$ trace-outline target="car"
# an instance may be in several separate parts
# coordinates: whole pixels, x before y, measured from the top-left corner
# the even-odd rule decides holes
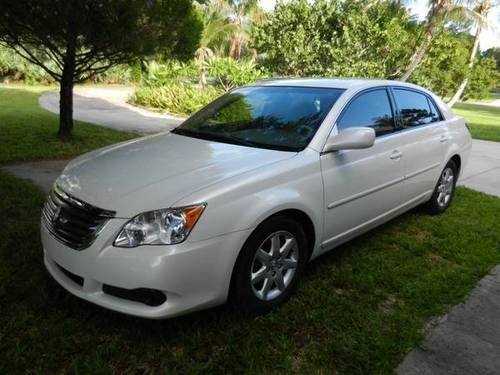
[[[419,205],[433,214],[443,213],[452,203],[456,182],[468,159],[471,147],[471,136],[463,118],[456,115],[434,94],[416,85],[395,81],[356,79],[267,79],[266,80],[231,90],[195,113],[172,131],[124,142],[84,154],[70,162],[55,182],[42,211],[41,230],[45,266],[54,279],[72,294],[100,306],[123,313],[146,318],[167,318],[229,302],[240,310],[253,313],[265,312],[285,302],[294,293],[307,262]]]

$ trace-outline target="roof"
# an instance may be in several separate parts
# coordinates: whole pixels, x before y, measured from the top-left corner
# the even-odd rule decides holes
[[[289,79],[272,78],[263,80],[255,82],[255,85],[276,86],[291,86],[314,87],[322,87],[346,89],[362,86],[370,87],[370,86],[393,85],[415,87],[421,88],[415,85],[400,81],[390,80],[365,79],[361,78],[295,78]]]

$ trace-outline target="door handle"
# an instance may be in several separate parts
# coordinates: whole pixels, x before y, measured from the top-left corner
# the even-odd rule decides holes
[[[440,136],[440,142],[442,143],[446,143],[449,139],[450,141],[451,137],[445,134],[444,134]]]
[[[400,159],[403,155],[399,150],[395,150],[391,153],[390,158],[392,160],[396,160]]]

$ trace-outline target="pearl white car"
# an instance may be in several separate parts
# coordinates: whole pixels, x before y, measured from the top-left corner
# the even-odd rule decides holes
[[[471,137],[463,119],[453,114],[439,98],[421,87],[396,81],[344,79],[295,79],[265,81],[233,90],[200,110],[173,131],[125,142],[88,153],[72,160],[56,181],[43,210],[41,230],[45,265],[54,279],[70,292],[88,301],[119,312],[149,318],[169,317],[231,301],[240,309],[262,312],[284,302],[295,289],[302,271],[308,261],[418,205],[425,204],[431,213],[442,213],[451,203],[456,181],[468,158],[471,146]]]

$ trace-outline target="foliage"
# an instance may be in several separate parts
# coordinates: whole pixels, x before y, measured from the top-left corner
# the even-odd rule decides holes
[[[494,58],[496,62],[496,70],[499,71],[500,71],[500,47],[494,47],[487,50],[483,53],[483,57],[492,58]]]
[[[264,52],[262,63],[270,70],[280,75],[317,76],[348,76],[387,77],[396,72],[411,53],[410,47],[416,26],[408,17],[404,8],[394,2],[379,2],[368,0],[343,1],[339,0],[320,0],[312,3],[305,0],[293,0],[289,2],[279,2],[264,24],[255,28],[253,36],[254,46],[260,51]]]
[[[114,84],[128,84],[140,82],[142,78],[142,73],[140,64],[137,62],[129,64],[121,64],[110,67],[109,69],[102,73],[91,76],[87,82],[95,83]]]
[[[78,122],[72,138],[68,140],[63,140],[56,138],[58,119],[56,115],[41,108],[38,103],[38,97],[46,88],[33,86],[29,87],[15,88],[0,85],[0,165],[13,162],[46,159],[67,159],[97,148],[133,138],[137,135],[130,133],[122,132],[86,123]]]
[[[4,11],[0,20],[0,42],[7,45],[32,63],[41,67],[56,81],[60,83],[61,103],[59,136],[66,137],[70,135],[73,127],[72,108],[72,91],[74,83],[81,82],[99,73],[106,71],[109,67],[160,51],[167,55],[191,55],[197,47],[197,35],[184,38],[181,34],[190,31],[185,28],[195,28],[201,25],[193,10],[191,0],[135,0],[131,1],[117,0],[0,0],[0,8]],[[47,61],[56,66],[47,65]]]
[[[151,87],[157,87],[165,85],[175,81],[191,81],[197,74],[197,66],[193,60],[186,62],[175,60],[167,60],[161,63],[157,63],[155,60],[145,63],[145,72],[143,79],[145,85]]]
[[[478,57],[477,61],[474,66],[471,72],[469,81],[464,93],[463,98],[464,100],[471,99],[486,99],[491,91],[500,84],[500,71],[496,70],[496,61],[492,58],[488,58]]]
[[[469,51],[472,40],[471,36],[467,33],[462,33],[456,34],[449,31],[445,30],[435,37],[431,46],[428,50],[420,65],[411,77],[410,81],[423,86],[434,92],[441,97],[450,97],[456,90],[459,84],[466,76],[468,68]]]
[[[207,70],[211,76],[212,84],[201,88],[194,83],[197,72],[197,63],[193,61],[183,62],[172,60],[162,63],[152,62],[146,63],[146,72],[143,79],[143,83],[131,97],[130,101],[136,104],[159,109],[175,114],[188,115],[206,104],[232,87],[244,85],[255,81],[265,75],[264,70],[256,67],[253,62],[241,60],[237,61],[231,58],[222,58],[214,57],[207,61]]]
[[[473,42],[473,38],[469,33],[465,32],[456,33],[450,30],[445,29],[436,37],[419,67],[411,77],[411,81],[429,89],[442,97],[449,97],[453,95],[464,78],[469,77],[469,82],[465,94],[465,98],[473,98],[480,99],[486,97],[489,91],[497,85],[499,80],[499,76],[495,69],[495,65],[494,60],[480,57],[478,57],[478,61],[470,72],[468,65],[469,61],[470,49]]]
[[[266,73],[263,69],[257,68],[254,62],[241,60],[237,61],[232,58],[227,57],[225,58],[213,58],[208,63],[209,68],[208,70],[210,75],[216,78],[216,84],[218,84],[226,91],[232,88],[254,82],[266,75]]]
[[[132,103],[163,110],[171,113],[183,115],[188,115],[197,110],[214,99],[222,93],[222,90],[216,88],[211,86],[207,86],[202,90],[196,85],[180,82],[171,82],[164,86],[149,86],[147,85],[139,87],[129,99]]]
[[[11,49],[0,45],[0,80],[8,82],[11,81],[17,81],[21,80],[29,84],[41,83],[44,84],[50,84],[55,82],[53,78],[42,68],[31,63],[17,54]],[[50,62],[46,63],[50,65]]]
[[[444,314],[450,306],[461,302],[479,279],[500,262],[498,220],[500,199],[459,187],[451,208],[444,215],[428,216],[416,212],[408,213],[340,247],[308,265],[296,294],[284,305],[266,315],[255,317],[238,314],[230,309],[214,309],[163,321],[133,318],[104,309],[72,296],[52,279],[45,270],[39,234],[39,219],[45,195],[29,183],[0,172],[0,217],[7,218],[0,227],[0,292],[3,301],[0,319],[0,374],[42,373],[47,374],[70,373],[80,374],[171,373],[188,374],[211,373],[390,374],[411,348],[419,344],[424,335],[422,329],[430,318]]]

